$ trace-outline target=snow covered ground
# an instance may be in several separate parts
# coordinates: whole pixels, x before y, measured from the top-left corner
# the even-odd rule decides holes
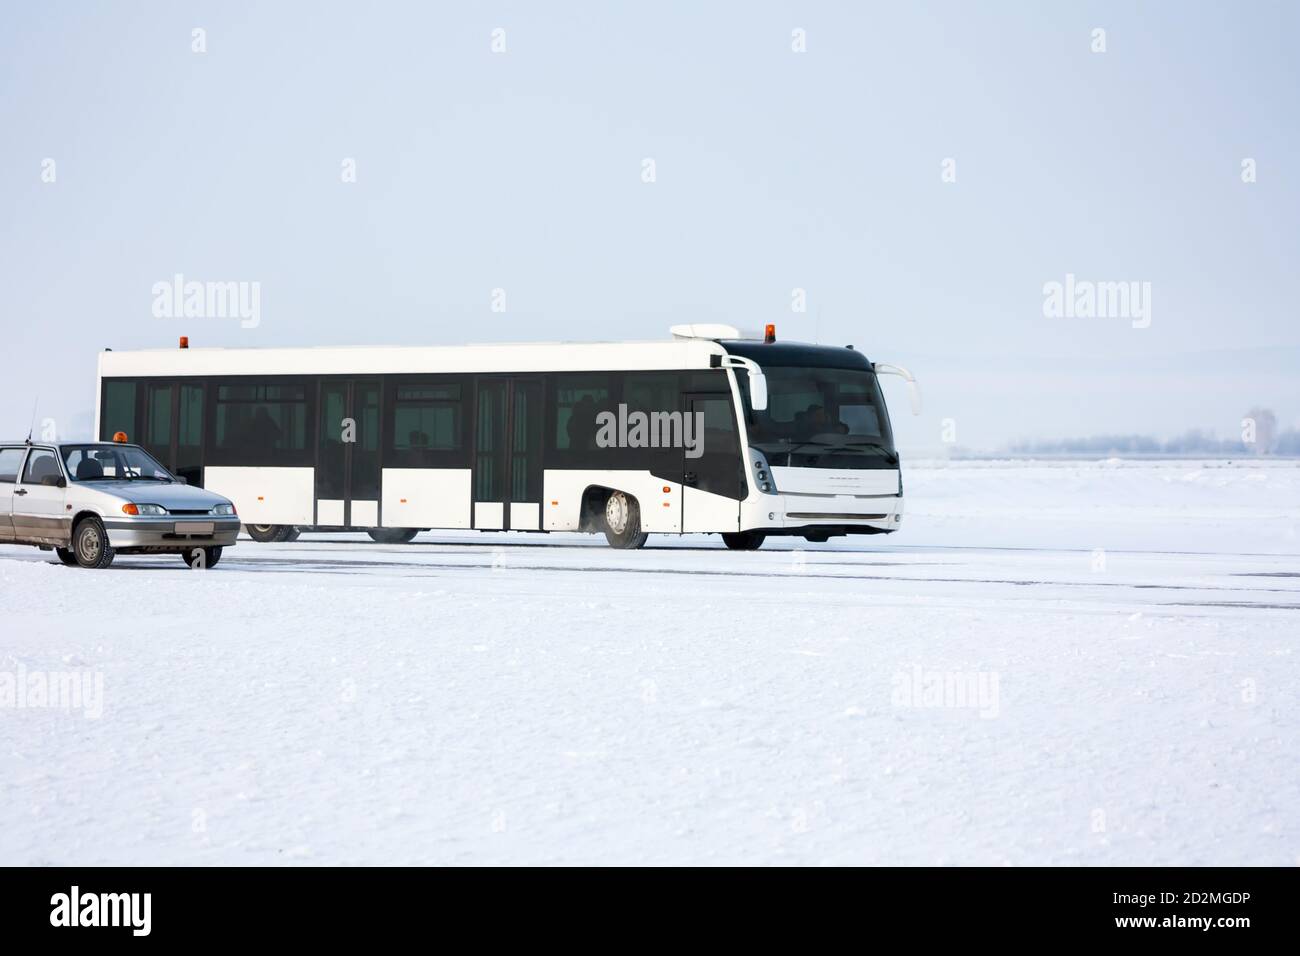
[[[358,536],[306,536],[292,545],[239,544],[214,571],[190,572],[175,558],[122,558],[106,573],[63,569],[39,551],[0,546],[0,675],[90,675],[103,689],[71,710],[12,698],[0,716],[0,864],[556,863],[1293,864],[1300,861],[1300,462],[913,463],[905,472],[909,511],[900,534],[819,544],[772,541],[759,553],[726,553],[714,537],[687,539],[625,554],[586,537],[423,534],[412,546],[380,546]]]

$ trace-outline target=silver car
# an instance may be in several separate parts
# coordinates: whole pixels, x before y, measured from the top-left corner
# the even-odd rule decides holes
[[[234,545],[241,525],[233,504],[225,497],[185,484],[139,446],[125,443],[21,443],[0,443],[0,543],[17,543],[55,550],[63,564],[92,568],[106,568],[117,554],[178,554],[192,567],[212,568],[218,562],[224,547]]]

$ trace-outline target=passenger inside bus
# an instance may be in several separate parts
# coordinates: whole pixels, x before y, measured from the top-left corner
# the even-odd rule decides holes
[[[822,405],[814,403],[805,410],[796,414],[794,421],[797,435],[811,435],[832,432],[846,435],[849,431],[849,426],[838,419],[832,420]]]
[[[569,448],[575,450],[594,450],[596,446],[597,418],[598,412],[595,400],[589,395],[583,395],[581,399],[572,407],[566,429],[569,440]]]
[[[282,436],[283,432],[264,407],[258,407],[252,418],[248,420],[241,433],[239,445],[248,449],[257,455],[266,456],[275,450]]]

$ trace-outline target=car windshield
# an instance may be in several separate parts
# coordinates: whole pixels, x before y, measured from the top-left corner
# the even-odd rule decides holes
[[[67,472],[74,481],[84,482],[97,481],[156,481],[171,482],[176,480],[158,461],[138,446],[118,444],[100,444],[63,447],[63,456]]]
[[[750,401],[747,375],[737,375],[744,401],[750,444],[765,453],[772,464],[817,465],[824,467],[872,467],[866,460],[893,467],[897,461],[888,415],[874,372],[864,369],[764,366],[768,390],[768,407],[765,411],[754,412]]]

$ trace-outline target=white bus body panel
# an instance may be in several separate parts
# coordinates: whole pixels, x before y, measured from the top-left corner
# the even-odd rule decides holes
[[[536,531],[541,530],[540,521],[540,503],[510,502],[509,524],[512,530],[523,530]]]
[[[471,527],[471,469],[398,469],[384,468],[382,472],[382,507],[383,527],[395,528],[467,529]],[[360,525],[354,514],[354,525]]]
[[[874,496],[885,495],[896,496],[899,486],[899,473],[897,469],[883,470],[848,470],[771,466],[770,470],[778,491],[784,494]]]
[[[316,516],[315,523],[321,526],[342,526],[345,522],[345,504],[344,500],[318,499],[316,503]]]
[[[640,506],[642,531],[659,533],[679,533],[681,529],[681,485],[657,477],[647,471],[553,470],[544,470],[543,524],[546,531],[574,531],[579,529],[583,492],[593,486],[621,491],[636,498]],[[737,503],[732,500],[733,514]]]
[[[703,491],[690,486],[684,486],[683,493],[682,531],[687,533],[698,532],[733,532],[739,530],[740,504],[738,500]]]
[[[314,521],[314,469],[310,467],[245,467],[209,466],[204,469],[204,489],[226,496],[234,503],[242,523],[249,524],[313,525]]]
[[[301,375],[342,376],[552,372],[621,370],[708,369],[710,355],[725,355],[725,349],[716,342],[704,340],[682,340],[669,342],[493,344],[435,347],[216,348],[174,349],[100,352],[98,359],[100,377],[262,376],[267,377]]]
[[[502,502],[474,502],[474,528],[484,530],[504,530],[504,507]]]

